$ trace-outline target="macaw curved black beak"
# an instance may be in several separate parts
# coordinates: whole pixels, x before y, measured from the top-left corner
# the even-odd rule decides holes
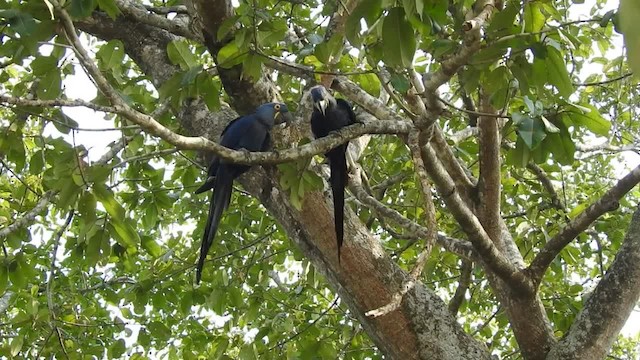
[[[294,118],[291,112],[287,111],[288,112],[277,112],[274,117],[275,124],[277,124],[286,123],[287,125],[292,122],[293,122]]]
[[[327,109],[328,101],[325,99],[324,99],[314,102],[314,107],[320,111],[323,115],[325,115],[326,107]]]

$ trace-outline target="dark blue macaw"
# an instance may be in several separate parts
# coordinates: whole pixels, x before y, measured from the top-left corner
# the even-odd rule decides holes
[[[258,107],[254,113],[237,118],[230,122],[221,134],[220,144],[228,148],[238,150],[243,149],[249,151],[267,151],[270,147],[270,131],[274,125],[290,120],[291,116],[285,104],[279,103],[267,103]],[[230,202],[233,180],[250,169],[250,165],[234,164],[221,159],[215,158],[209,166],[208,177],[203,185],[195,191],[195,195],[214,188],[210,201],[209,212],[201,246],[199,260],[197,265],[196,282],[200,282],[205,259],[214,239],[223,211],[227,209]]]
[[[324,137],[331,133],[356,122],[355,114],[350,104],[346,101],[342,99],[335,99],[321,84],[312,88],[310,92],[313,101],[314,109],[311,118],[311,128],[313,133],[316,138]],[[344,236],[344,190],[348,180],[348,173],[346,155],[348,141],[328,151],[325,155],[328,158],[330,167],[330,183],[333,195],[335,231],[336,235],[338,252],[338,259],[340,262],[340,252]]]

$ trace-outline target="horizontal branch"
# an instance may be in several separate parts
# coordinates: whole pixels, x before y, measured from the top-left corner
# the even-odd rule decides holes
[[[640,152],[640,143],[633,143],[626,145],[619,146],[613,145],[607,140],[607,141],[597,144],[593,144],[589,145],[585,144],[576,144],[576,150],[583,153],[592,152],[604,151],[613,152],[622,152],[627,151]]]
[[[539,284],[547,268],[559,253],[574,239],[602,215],[607,212],[617,209],[619,205],[618,201],[634,187],[640,182],[640,165],[620,180],[599,199],[588,207],[563,228],[560,232],[550,239],[536,256],[527,270],[535,284]]]
[[[101,106],[80,100],[66,100],[62,99],[50,100],[31,100],[11,97],[4,95],[0,95],[0,102],[23,106],[84,106],[95,110],[110,112],[121,115],[138,125],[148,133],[159,137],[181,150],[205,150],[211,152],[220,158],[234,163],[251,164],[274,164],[287,162],[324,153],[338,145],[366,134],[408,134],[414,126],[408,121],[373,121],[355,124],[333,133],[326,137],[315,140],[300,147],[281,151],[267,152],[253,152],[233,150],[202,137],[190,137],[177,134],[156,121],[153,117],[139,112],[128,107],[118,105],[110,107]]]
[[[0,94],[0,103],[21,106],[44,107],[85,107],[97,111],[111,113],[115,113],[115,108],[111,106],[98,105],[90,102],[78,99],[63,99],[45,100],[31,99],[17,98],[6,95]]]

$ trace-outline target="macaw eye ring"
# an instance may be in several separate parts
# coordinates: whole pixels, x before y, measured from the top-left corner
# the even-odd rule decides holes
[[[274,107],[275,110],[278,111],[279,111],[281,107],[280,104],[275,104]]]

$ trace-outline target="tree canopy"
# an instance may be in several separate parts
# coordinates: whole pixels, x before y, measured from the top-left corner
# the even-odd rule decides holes
[[[189,0],[185,1],[77,0],[0,0],[0,356],[9,358],[356,359],[489,359],[493,355],[506,359],[637,359],[639,338],[618,335],[640,297],[640,211],[638,205],[640,169],[626,166],[640,150],[637,100],[640,91],[621,47],[620,19],[625,29],[632,67],[638,63],[637,7],[627,1],[618,13],[607,1],[385,0]],[[197,286],[194,271],[210,198],[192,194],[206,177],[206,166],[213,156],[255,167],[239,178]],[[270,101],[286,102],[296,121],[272,130],[274,151],[255,153],[226,149],[216,142],[228,122]],[[308,89],[319,83],[353,104],[359,122],[321,139],[313,139],[309,123],[312,108]],[[346,197],[344,244],[340,263],[336,255],[332,197],[323,153],[349,139],[350,174]],[[91,87],[77,91],[78,79],[85,72]],[[92,110],[84,119],[73,115],[72,107]]]

